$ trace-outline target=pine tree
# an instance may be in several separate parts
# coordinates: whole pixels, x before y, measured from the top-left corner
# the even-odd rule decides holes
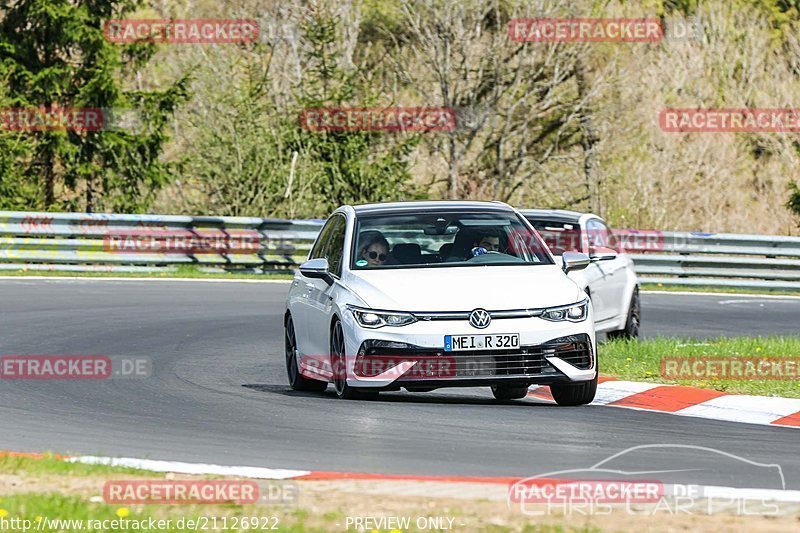
[[[155,45],[148,43],[121,44],[111,42],[104,36],[103,23],[110,19],[123,17],[139,5],[139,0],[17,0],[0,2],[0,81],[4,86],[3,107],[8,108],[88,108],[102,110],[103,127],[97,130],[69,128],[45,131],[1,132],[0,147],[16,141],[25,142],[23,151],[10,159],[7,153],[0,162],[0,184],[22,180],[29,191],[33,185],[39,193],[30,197],[29,209],[83,209],[88,212],[103,210],[135,212],[145,209],[159,188],[169,181],[173,168],[161,159],[162,149],[168,138],[168,120],[177,106],[187,98],[187,79],[183,78],[159,91],[127,90],[124,83],[125,75],[132,69],[143,66],[156,51]],[[127,109],[139,119],[139,128],[110,128],[113,111]],[[13,167],[14,177],[6,174]]]

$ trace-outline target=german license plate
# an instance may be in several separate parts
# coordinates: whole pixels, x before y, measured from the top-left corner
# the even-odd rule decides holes
[[[514,333],[510,334],[446,335],[444,338],[444,351],[494,350],[499,349],[514,349],[520,347],[519,334]]]

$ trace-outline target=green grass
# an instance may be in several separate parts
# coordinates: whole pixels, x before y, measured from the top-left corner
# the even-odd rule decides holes
[[[45,454],[41,457],[5,455],[0,452],[0,474],[12,474],[43,475],[50,474],[57,475],[86,476],[112,474],[122,474],[140,476],[145,476],[149,478],[162,478],[164,474],[133,468],[102,465],[91,465],[79,463],[70,463],[52,454]]]
[[[28,531],[43,531],[65,533],[81,532],[102,533],[129,531],[157,531],[167,533],[175,533],[200,530],[210,531],[247,532],[268,530],[292,533],[338,531],[344,531],[345,514],[327,513],[323,516],[316,516],[305,509],[290,510],[260,505],[245,506],[229,505],[179,505],[125,506],[86,502],[86,498],[51,493],[26,493],[3,496],[0,500],[0,521],[9,521],[3,531],[23,531],[23,527],[29,527]],[[529,533],[601,533],[600,529],[591,525],[577,526],[566,526],[551,524],[529,524],[524,525],[522,531]],[[471,529],[475,531],[502,533],[519,530],[519,528],[485,524]],[[245,527],[232,527],[236,518],[257,517],[259,528]],[[148,529],[149,518],[165,521],[153,524],[157,529]],[[144,526],[139,528],[121,520],[136,521]],[[207,527],[199,526],[189,527],[189,520]],[[61,520],[57,530],[53,520]],[[63,521],[82,521],[79,525]],[[422,531],[413,526],[407,531]],[[212,528],[214,517],[218,528]],[[88,521],[102,521],[96,524]],[[222,529],[224,523],[228,528]]]
[[[653,284],[647,283],[640,285],[641,290],[646,291],[692,292],[711,292],[731,294],[745,294],[768,295],[787,295],[800,296],[800,290],[772,289],[762,289],[731,287],[702,286],[684,285],[673,285]]]
[[[41,531],[56,531],[51,520],[82,520],[82,525],[60,523],[59,532],[70,533],[78,531],[100,533],[124,531],[155,531],[174,533],[198,530],[196,526],[188,527],[188,520],[203,520],[199,530],[222,531],[223,517],[227,518],[227,528],[223,531],[234,532],[263,530],[246,527],[232,528],[234,518],[258,517],[259,528],[265,525],[276,526],[275,531],[292,532],[322,532],[328,530],[305,524],[304,519],[293,515],[283,515],[276,521],[268,518],[276,515],[275,509],[266,506],[204,505],[181,505],[125,506],[86,502],[84,498],[53,493],[25,493],[3,497],[0,501],[0,520],[30,520],[30,530],[36,531],[38,521],[43,521]],[[160,524],[155,524],[157,529],[148,529],[148,520],[151,516],[155,520],[165,520]],[[128,523],[121,523],[122,519],[130,521],[135,520],[145,526],[141,529]],[[118,520],[117,525],[112,522],[95,524],[87,520]],[[218,528],[212,528],[213,517],[217,520]],[[22,531],[22,526],[3,531]]]
[[[173,533],[192,531],[216,531],[241,532],[263,531],[265,523],[269,530],[293,533],[309,532],[344,531],[347,516],[355,513],[335,501],[326,504],[327,495],[320,502],[302,488],[298,504],[246,505],[229,504],[141,505],[106,504],[102,502],[103,485],[109,475],[120,474],[162,478],[164,474],[126,468],[68,463],[55,456],[27,457],[0,455],[0,476],[15,475],[22,479],[22,486],[31,487],[29,491],[0,495],[0,531],[44,531],[51,533],[146,531]],[[410,532],[418,532],[413,516],[450,516],[469,525],[466,530],[479,532],[506,533],[521,531],[528,533],[600,533],[601,529],[592,525],[573,525],[545,523],[532,523],[522,516],[508,524],[493,524],[491,511],[477,515],[456,507],[432,508],[433,501],[425,499],[409,505],[407,510],[386,513],[377,499],[374,511],[367,512],[368,516],[412,516]],[[259,528],[253,528],[251,523],[235,528],[243,518],[257,518]]]
[[[598,353],[601,373],[628,380],[678,384],[718,390],[733,393],[800,398],[800,382],[797,378],[769,379],[721,379],[717,378],[673,380],[661,376],[661,363],[663,358],[714,357],[729,357],[744,358],[775,357],[800,359],[800,338],[780,337],[746,338],[722,338],[700,341],[694,340],[659,338],[640,341],[609,341],[599,346]]]

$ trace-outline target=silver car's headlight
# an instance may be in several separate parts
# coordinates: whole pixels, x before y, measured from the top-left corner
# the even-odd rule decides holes
[[[381,311],[368,309],[352,306],[348,306],[359,325],[366,328],[379,328],[385,326],[404,326],[418,321],[412,314],[403,312]]]
[[[542,313],[541,317],[550,321],[565,321],[580,322],[586,319],[588,312],[589,299],[587,298],[581,302],[572,305],[562,306],[547,309]]]

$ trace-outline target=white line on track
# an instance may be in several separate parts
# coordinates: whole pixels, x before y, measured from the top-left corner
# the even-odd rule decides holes
[[[744,298],[755,298],[775,300],[800,300],[800,296],[788,295],[756,294],[758,293],[732,293],[710,292],[676,291],[642,290],[641,294],[675,295],[688,296],[721,296],[730,297],[732,296]]]
[[[272,469],[259,467],[233,466],[126,458],[116,458],[93,456],[78,456],[64,459],[68,462],[99,465],[121,466],[158,472],[168,472],[201,475],[218,475],[260,479],[268,479],[285,480],[312,474],[314,471],[302,470]],[[778,502],[800,502],[800,490],[785,490],[698,485],[690,485],[706,498],[736,498]],[[425,475],[423,480],[406,479],[394,481],[388,475],[386,481],[392,481],[392,488],[396,488],[395,482],[405,486],[410,494],[415,493],[414,486],[424,489],[436,481]],[[664,486],[668,493],[673,492],[676,487],[685,487],[685,485],[669,484]],[[443,480],[442,483],[459,485],[464,482]],[[466,484],[478,486],[482,485],[479,479]],[[347,479],[349,474],[341,473],[341,479]],[[381,481],[379,475],[372,481]],[[677,493],[679,495],[685,494],[685,490]]]
[[[160,472],[169,472],[185,474],[201,474],[231,476],[261,479],[289,479],[309,474],[311,471],[239,466],[226,466],[209,464],[127,458],[116,458],[93,456],[66,457],[66,462],[96,465],[118,466]]]
[[[765,300],[761,298],[756,299],[739,299],[721,300],[717,302],[720,305],[725,305],[745,303],[759,303],[763,308],[764,302],[769,303],[782,300],[769,299],[771,300]],[[783,300],[786,301],[793,301],[791,300]]]

